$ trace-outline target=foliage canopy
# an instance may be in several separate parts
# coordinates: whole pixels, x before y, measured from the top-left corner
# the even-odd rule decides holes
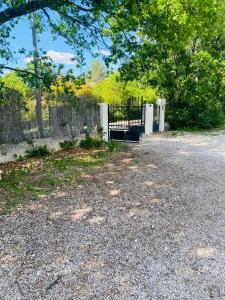
[[[98,82],[94,88],[93,93],[96,97],[103,101],[107,103],[115,103],[122,102],[132,97],[140,97],[144,96],[145,100],[149,102],[151,102],[156,98],[156,94],[154,90],[154,89],[149,86],[148,87],[144,87],[140,82],[136,81],[131,81],[125,82],[121,81],[120,75],[119,72],[115,72],[102,81]]]
[[[29,19],[32,12],[36,12],[36,23],[35,25],[38,31],[41,32],[49,28],[54,39],[61,35],[65,40],[67,44],[71,46],[75,54],[75,59],[78,64],[83,64],[84,58],[84,50],[90,50],[95,46],[103,48],[107,46],[102,31],[104,20],[103,13],[105,16],[109,14],[111,3],[107,1],[81,0],[83,1],[69,0],[33,0],[29,1],[25,0],[16,1],[10,0],[3,0],[0,4],[0,44],[1,42],[0,57],[3,62],[0,68],[9,68],[7,65],[8,61],[13,58],[14,53],[10,46],[10,39],[13,29],[21,19],[27,15]],[[19,51],[20,53],[29,54],[23,46]]]
[[[140,80],[156,87],[160,96],[167,98],[167,117],[172,127],[200,127],[207,128],[218,125],[223,121],[223,114],[225,99],[224,95],[225,61],[225,2],[218,0],[193,1],[185,0],[154,0],[150,1],[134,1],[125,3],[120,7],[118,20],[113,17],[110,21],[111,25],[107,32],[113,42],[110,60],[116,63],[118,59],[122,60],[121,73],[128,80]],[[121,28],[126,34],[121,34]]]

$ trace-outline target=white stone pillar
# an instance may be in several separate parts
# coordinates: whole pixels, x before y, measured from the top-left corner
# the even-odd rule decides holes
[[[106,103],[99,103],[100,109],[100,125],[102,129],[103,135],[103,141],[107,141],[106,142],[109,140],[108,123],[108,104]]]
[[[145,134],[149,134],[153,133],[153,106],[154,108],[153,104],[147,104],[149,103],[145,104]]]
[[[160,105],[159,121],[159,132],[164,132],[165,126],[165,106]]]
[[[156,103],[159,105],[159,132],[164,132],[165,126],[165,108],[166,100],[164,99],[157,99]]]

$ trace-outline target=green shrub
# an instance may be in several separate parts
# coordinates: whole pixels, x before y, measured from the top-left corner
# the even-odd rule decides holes
[[[114,140],[110,140],[107,144],[108,147],[110,152],[115,151],[125,151],[129,149],[128,145],[126,144],[120,143]]]
[[[47,145],[41,145],[39,146],[35,146],[30,149],[26,150],[26,157],[30,158],[39,157],[43,157],[48,155],[51,154],[51,151],[49,150]]]
[[[221,103],[217,100],[211,101],[208,99],[201,99],[196,97],[195,99],[191,99],[188,101],[184,100],[184,101],[179,100],[175,102],[169,103],[166,108],[166,118],[170,125],[170,129],[180,129],[191,128],[208,129],[213,128],[221,125],[224,121],[224,115]]]
[[[66,140],[62,142],[59,143],[61,148],[65,150],[69,150],[75,147],[78,141],[75,139],[69,139],[71,140]]]
[[[107,144],[108,147],[110,151],[120,150],[119,149],[121,148],[121,144],[120,144],[114,140],[110,140]]]
[[[193,54],[187,53],[183,56],[183,51],[177,58],[177,64],[174,64],[173,60],[164,67],[160,68],[158,75],[160,76],[160,84],[159,88],[164,96],[167,100],[166,111],[166,119],[169,123],[171,129],[184,129],[188,128],[193,129],[208,129],[220,126],[224,121],[224,114],[225,110],[223,106],[224,100],[225,98],[223,77],[224,67],[219,62],[217,58],[213,57],[210,53],[201,50]]]
[[[16,152],[14,155],[13,153],[13,158],[14,156],[15,160],[19,162],[24,160],[26,158],[24,156],[20,155],[19,156]]]
[[[19,155],[18,157],[17,155],[16,161],[20,162],[23,161],[24,161],[25,157],[21,155]]]
[[[103,141],[92,137],[87,134],[86,135],[85,139],[80,141],[80,146],[81,148],[90,149],[95,148],[99,148],[103,146]]]
[[[34,146],[34,140],[32,136],[27,136],[25,140],[26,141],[28,145],[33,146]]]

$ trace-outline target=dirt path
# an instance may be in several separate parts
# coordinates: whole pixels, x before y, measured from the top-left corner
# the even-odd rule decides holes
[[[178,137],[155,137],[145,141],[143,145],[134,147],[138,164],[130,164],[128,160],[106,166],[101,174],[84,180],[78,188],[72,191],[57,191],[53,196],[28,205],[11,215],[1,217],[0,265],[0,299],[151,299],[225,299],[225,170],[225,136],[211,135],[190,135]]]

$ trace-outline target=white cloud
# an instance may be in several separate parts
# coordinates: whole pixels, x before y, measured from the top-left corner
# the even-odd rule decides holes
[[[74,55],[72,53],[66,52],[58,52],[51,50],[50,49],[47,53],[47,56],[50,58],[56,63],[69,64],[67,65],[74,64],[75,64],[75,61],[72,59],[74,59]]]
[[[67,65],[71,65],[77,63],[72,59],[74,59],[74,55],[72,53],[66,52],[59,52],[51,50],[49,50],[46,55],[47,56],[51,59],[56,63],[61,63]],[[29,63],[32,61],[33,57],[26,57],[24,60],[24,62]]]
[[[25,63],[30,63],[32,61],[33,57],[26,57],[24,60]]]
[[[99,49],[97,52],[97,53],[105,56],[108,56],[112,53],[110,51],[102,49]]]

